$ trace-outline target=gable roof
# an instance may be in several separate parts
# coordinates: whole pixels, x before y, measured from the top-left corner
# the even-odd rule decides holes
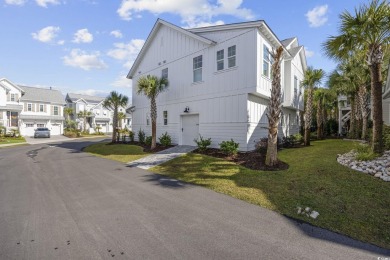
[[[23,89],[22,89],[17,85],[13,83],[9,80],[5,78],[1,78],[0,81],[0,85],[6,89],[10,90],[9,87],[8,87],[4,84],[1,83],[6,82],[11,85],[18,90],[22,92],[22,94],[24,93]]]
[[[72,93],[68,93],[66,97],[66,99],[72,101],[72,102],[76,102],[80,100],[82,100],[86,102],[87,103],[93,103],[93,104],[102,102],[105,98],[96,96],[85,95],[81,94]]]
[[[158,31],[161,26],[166,26],[172,29],[180,32],[186,35],[202,42],[209,45],[214,44],[215,44],[215,42],[211,40],[193,33],[190,31],[170,23],[166,21],[159,18],[158,18],[147,38],[141,50],[133,64],[127,76],[127,78],[131,79],[134,75],[135,71],[146,52],[148,48],[152,42]]]
[[[297,39],[296,37],[292,37],[292,38],[285,39],[281,41],[282,45],[286,48],[287,48]]]
[[[19,87],[26,93],[21,97],[21,101],[37,101],[53,103],[60,104],[64,104],[65,102],[62,93],[58,90],[41,88],[25,86],[20,86],[19,84]]]

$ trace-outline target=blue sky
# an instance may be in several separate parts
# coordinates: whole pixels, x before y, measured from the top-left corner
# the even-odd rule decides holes
[[[345,10],[353,11],[355,6],[369,1],[349,0],[327,0],[323,1],[311,0],[282,0],[278,1],[270,0],[94,0],[0,0],[0,15],[1,19],[0,32],[0,78],[5,77],[14,83],[35,86],[59,88],[63,93],[72,92],[104,96],[114,89],[131,97],[131,82],[125,76],[158,17],[185,28],[215,24],[224,24],[263,19],[281,40],[294,36],[298,37],[299,43],[306,47],[308,65],[330,72],[335,67],[335,63],[324,56],[321,46],[328,36],[337,34],[338,22],[338,15]]]

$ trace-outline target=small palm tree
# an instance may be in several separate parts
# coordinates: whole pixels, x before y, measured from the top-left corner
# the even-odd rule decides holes
[[[128,97],[119,93],[115,91],[112,91],[106,98],[103,103],[103,107],[113,110],[114,113],[113,118],[113,128],[112,139],[112,143],[115,143],[117,139],[118,123],[118,111],[119,107],[126,107],[128,102]]]
[[[353,56],[357,52],[364,50],[366,54],[366,61],[370,69],[371,79],[371,90],[373,126],[372,148],[374,152],[381,153],[383,148],[382,131],[383,126],[382,101],[382,66],[384,55],[384,50],[390,42],[390,6],[387,0],[373,0],[368,5],[364,4],[355,9],[355,13],[351,14],[347,10],[340,15],[341,24],[340,29],[340,35],[329,37],[327,41],[323,45],[327,55],[338,60],[344,60],[348,57]]]
[[[304,145],[309,147],[310,143],[310,130],[312,121],[313,99],[313,95],[314,87],[316,87],[320,84],[322,79],[324,75],[324,71],[321,69],[314,69],[310,67],[305,71],[303,80],[301,83],[307,90],[307,96],[305,112],[304,119]]]
[[[122,124],[124,119],[125,121],[126,117],[126,114],[122,112],[119,112],[118,115],[118,124],[121,129],[122,129]]]
[[[98,125],[94,127],[96,128],[95,129],[98,133],[100,136],[100,131],[102,128],[102,127]]]
[[[64,113],[66,117],[66,122],[65,120],[66,126],[67,129],[72,128],[69,126],[73,125],[71,123],[70,117],[73,113],[73,109],[69,107],[65,107],[64,109]]]
[[[77,114],[78,118],[82,118],[83,120],[83,132],[86,132],[87,118],[91,117],[92,115],[92,113],[91,112],[84,109],[85,110],[81,111]]]
[[[268,141],[265,165],[272,166],[277,165],[278,161],[277,154],[277,147],[278,127],[281,111],[281,73],[280,64],[282,59],[283,53],[283,47],[280,46],[273,55],[274,61],[272,65],[272,76],[273,74],[272,83],[271,95],[268,107],[267,117],[268,119]]]
[[[145,76],[147,77],[140,77],[137,83],[137,94],[141,95],[145,95],[150,101],[150,106],[152,126],[152,140],[151,149],[153,150],[156,146],[156,130],[157,110],[156,99],[159,94],[164,91],[168,88],[168,79],[164,78],[159,78],[156,76],[150,75]]]

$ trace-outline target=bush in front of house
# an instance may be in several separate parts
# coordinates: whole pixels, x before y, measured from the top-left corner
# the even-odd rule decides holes
[[[211,138],[204,139],[201,135],[199,135],[199,139],[194,139],[194,141],[196,144],[198,148],[198,149],[200,152],[204,152],[208,147],[209,146],[211,145]]]
[[[232,139],[229,141],[221,141],[223,142],[219,144],[220,146],[220,150],[227,155],[236,155],[238,153],[239,143],[234,142],[234,140]]]
[[[149,136],[145,138],[145,143],[147,146],[151,146],[152,142],[152,136]]]
[[[144,142],[145,144],[145,133],[141,128],[138,132],[138,139],[139,143],[143,144]]]
[[[159,137],[159,141],[162,146],[170,146],[171,144],[171,136],[166,132]]]
[[[359,161],[367,161],[372,160],[379,156],[378,154],[374,153],[369,145],[360,143],[355,146],[355,149],[357,153],[355,159]]]
[[[130,130],[129,132],[129,136],[130,142],[134,142],[134,136],[135,136],[134,132]]]

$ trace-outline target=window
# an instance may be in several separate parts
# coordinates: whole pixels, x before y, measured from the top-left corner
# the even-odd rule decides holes
[[[30,103],[28,104],[27,105],[27,111],[32,111],[32,104]]]
[[[297,76],[294,76],[294,94],[296,95],[297,94],[298,86],[298,80]]]
[[[26,123],[26,127],[34,127],[34,124],[32,123]]]
[[[199,56],[194,58],[193,59],[193,82],[197,82],[202,81],[202,55]]]
[[[15,98],[16,95],[11,93],[11,97],[10,98],[11,100],[9,101],[16,101],[16,96]]]
[[[220,71],[218,70],[223,70],[224,68],[224,51],[223,49],[219,51],[217,51],[216,61],[217,59],[217,70]]]
[[[150,121],[149,114],[147,114],[146,117],[146,125],[150,125]]]
[[[168,112],[167,111],[163,111],[163,117],[164,125],[167,125],[168,123]]]
[[[44,106],[45,105],[41,104],[39,106],[39,112],[44,112]]]
[[[229,47],[228,50],[228,68],[230,68],[236,66],[236,45]]]
[[[55,115],[59,115],[59,111],[58,106],[54,106],[53,109],[53,114]]]
[[[166,68],[162,70],[162,74],[161,77],[165,79],[168,79],[168,68]]]
[[[45,124],[37,124],[37,127],[45,127]]]
[[[270,68],[273,61],[272,58],[271,54],[267,46],[264,45],[263,48],[263,75],[269,78],[271,78],[272,77]]]

